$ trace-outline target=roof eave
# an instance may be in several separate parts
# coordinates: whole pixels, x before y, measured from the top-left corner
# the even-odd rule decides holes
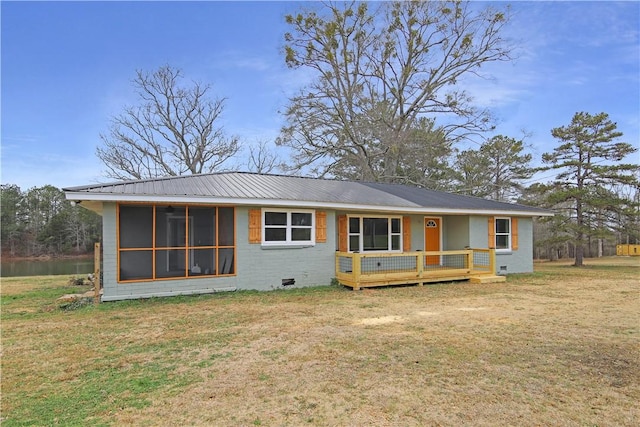
[[[68,191],[64,194],[68,200],[80,201],[103,202],[161,203],[208,204],[250,206],[264,206],[294,208],[313,208],[332,209],[346,211],[360,211],[405,214],[493,215],[505,215],[529,217],[554,216],[554,213],[535,210],[503,209],[474,209],[435,207],[423,207],[416,204],[404,206],[370,205],[330,202],[273,199],[225,198],[200,197],[173,195],[133,195],[106,193],[96,193]]]

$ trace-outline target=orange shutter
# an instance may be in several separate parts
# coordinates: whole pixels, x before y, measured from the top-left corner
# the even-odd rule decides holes
[[[495,249],[495,219],[493,216],[488,218],[488,247],[491,249]]]
[[[318,211],[316,214],[316,242],[321,243],[325,243],[327,238],[326,233],[326,212]]]
[[[261,237],[261,209],[249,209],[249,243],[261,243],[262,238]]]
[[[338,250],[341,252],[348,252],[348,230],[347,226],[348,226],[347,215],[338,215]]]
[[[403,230],[403,252],[410,252],[411,250],[411,217],[405,216],[404,215],[402,224]]]
[[[512,239],[512,250],[518,250],[518,218],[513,218],[511,219],[511,223],[512,231],[511,229]]]

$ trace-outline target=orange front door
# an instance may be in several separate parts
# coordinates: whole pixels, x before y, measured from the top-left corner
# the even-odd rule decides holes
[[[441,243],[440,239],[441,233],[441,218],[433,217],[425,217],[424,223],[425,225],[425,251],[441,251]],[[440,265],[440,256],[426,256],[426,265]]]

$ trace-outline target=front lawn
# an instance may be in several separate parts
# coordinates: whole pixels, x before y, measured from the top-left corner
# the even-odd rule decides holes
[[[536,263],[536,273],[510,276],[507,283],[474,285],[467,282],[351,291],[338,286],[267,292],[245,292],[82,305],[61,308],[54,298],[69,292],[68,277],[2,278],[2,426],[35,425],[373,425],[382,426],[465,425],[559,425],[640,425],[640,258],[613,258],[586,260],[587,268],[574,268],[566,262]]]

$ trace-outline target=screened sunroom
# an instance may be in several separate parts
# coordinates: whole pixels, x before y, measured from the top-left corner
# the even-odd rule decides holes
[[[233,207],[201,206],[183,205],[179,206],[167,205],[118,204],[117,222],[118,248],[118,282],[171,279],[210,276],[231,275],[235,274],[234,258],[235,250],[235,220]]]

